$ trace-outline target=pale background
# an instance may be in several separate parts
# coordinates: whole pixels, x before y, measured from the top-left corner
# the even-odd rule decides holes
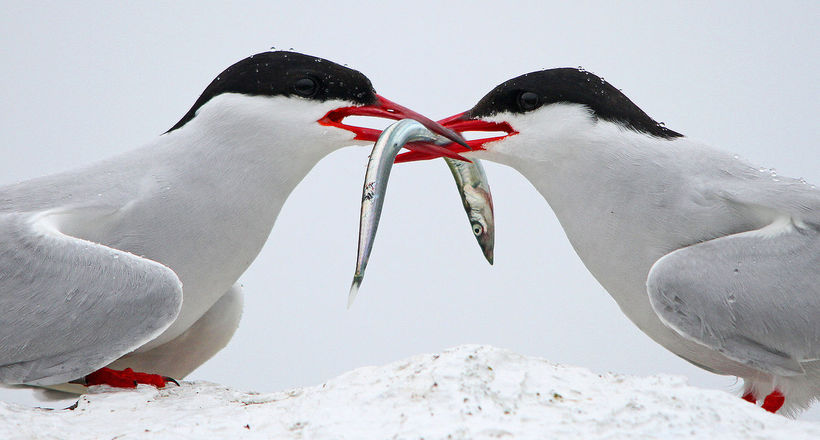
[[[525,72],[551,67],[581,66],[606,78],[652,116],[670,128],[739,155],[779,173],[820,183],[818,152],[820,2],[687,2],[676,5],[653,2],[310,2],[147,2],[132,6],[114,2],[23,2],[0,2],[0,185],[76,167],[141,145],[173,126],[220,70],[247,56],[273,47],[296,50],[349,65],[367,74],[380,94],[437,119],[467,109],[496,84]],[[464,343],[489,344],[601,372],[686,375],[697,386],[730,390],[737,387],[736,379],[709,374],[670,354],[635,328],[579,261],[547,204],[526,180],[509,168],[486,164],[495,199],[497,231],[495,267],[487,266],[474,241],[446,166],[440,161],[395,167],[375,249],[360,295],[351,311],[344,308],[355,261],[360,193],[368,148],[347,148],[324,159],[296,189],[284,207],[264,250],[243,277],[247,303],[241,325],[229,346],[189,377],[262,392],[316,384],[358,366],[383,363]],[[0,390],[0,400],[35,403],[32,391]],[[817,408],[803,417],[820,421]]]

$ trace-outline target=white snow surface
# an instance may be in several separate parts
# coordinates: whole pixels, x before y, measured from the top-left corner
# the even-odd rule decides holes
[[[267,394],[239,391],[216,384],[198,381],[161,389],[145,386],[123,392],[101,386],[80,397],[75,409],[49,410],[0,402],[0,439],[80,438],[109,439],[161,438],[186,439],[482,439],[517,438],[592,439],[714,438],[727,439],[820,439],[820,424],[773,415],[728,393],[688,386],[683,377],[663,376],[638,377],[613,374],[596,374],[583,368],[559,365],[488,346],[466,345],[435,354],[420,355],[384,366],[358,368],[320,385]]]

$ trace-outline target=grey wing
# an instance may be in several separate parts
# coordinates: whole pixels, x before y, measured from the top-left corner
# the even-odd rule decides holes
[[[733,205],[755,210],[786,214],[800,221],[811,225],[816,228],[820,227],[820,191],[803,180],[781,177],[774,179],[754,170],[751,177],[739,178],[725,178],[712,180],[714,186],[712,190],[715,194]]]
[[[105,246],[62,234],[57,225],[47,217],[36,221],[18,214],[0,215],[0,383],[55,384],[79,378],[105,365],[156,337],[172,323],[179,312],[182,301],[182,284],[172,270],[156,262]]]
[[[648,294],[653,308],[663,322],[683,336],[713,349],[732,359],[762,371],[784,376],[804,374],[800,362],[820,358],[820,244],[820,233],[814,228],[794,224],[788,217],[762,229],[723,237],[680,249],[664,256],[653,265],[647,279]]]

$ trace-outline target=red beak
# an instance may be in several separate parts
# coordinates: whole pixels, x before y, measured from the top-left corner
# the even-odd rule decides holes
[[[356,135],[353,139],[376,142],[382,130],[346,125],[341,121],[348,116],[367,116],[380,117],[394,120],[413,119],[419,122],[431,131],[455,142],[447,145],[457,145],[465,151],[470,149],[468,143],[459,133],[436,122],[416,112],[389,100],[377,94],[377,100],[375,104],[364,106],[341,107],[330,111],[318,121],[321,125],[338,127],[352,132]],[[408,144],[407,148],[419,153],[433,157],[448,157],[461,160],[467,160],[446,147],[423,143]]]
[[[472,150],[483,150],[486,143],[496,141],[514,135],[518,133],[506,122],[493,122],[476,119],[469,119],[464,112],[452,116],[438,121],[441,125],[458,132],[478,131],[489,132],[503,132],[508,133],[504,135],[478,139],[467,141],[467,146],[452,143],[443,147],[450,153],[456,154]],[[418,161],[432,159],[445,156],[439,153],[440,148],[433,151],[420,151],[416,142],[407,145],[407,148],[413,151],[401,154],[395,159],[395,163]]]

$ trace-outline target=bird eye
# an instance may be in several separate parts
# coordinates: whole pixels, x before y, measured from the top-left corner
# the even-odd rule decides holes
[[[520,94],[518,98],[518,104],[521,109],[525,111],[533,110],[539,106],[540,102],[540,98],[536,93],[525,91]]]
[[[474,235],[478,236],[482,234],[483,232],[483,227],[479,224],[477,223],[473,225],[473,229]]]
[[[306,77],[298,80],[294,83],[293,88],[296,93],[304,97],[310,97],[314,95],[318,89],[318,85],[317,81],[312,78]]]

